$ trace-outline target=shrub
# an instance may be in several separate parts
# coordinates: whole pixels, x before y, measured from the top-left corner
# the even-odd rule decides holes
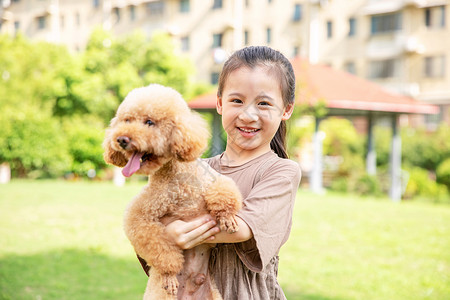
[[[69,152],[72,158],[72,163],[69,170],[73,173],[79,176],[86,176],[89,170],[93,170],[98,171],[107,166],[103,159],[103,153],[102,144],[104,137],[104,129],[101,122],[91,118],[84,118],[76,117],[64,121],[63,125],[64,131],[68,141]]]
[[[68,146],[57,120],[38,112],[34,108],[27,111],[15,111],[3,112],[1,118],[2,122],[9,123],[9,126],[2,127],[0,134],[1,147],[0,148],[0,162],[6,161],[10,164],[13,176],[37,178],[58,176],[63,174],[70,164],[71,161],[68,152]]]
[[[445,184],[447,188],[450,189],[450,158],[447,158],[447,159],[440,163],[436,171],[437,181],[439,183]]]
[[[358,176],[355,183],[354,190],[357,194],[365,196],[371,195],[375,196],[379,196],[383,193],[382,192],[378,178],[374,175],[365,174]]]
[[[446,202],[450,203],[450,201],[447,189],[444,185],[438,183],[430,177],[430,173],[426,170],[418,167],[415,167],[409,171],[409,178],[404,195],[404,198],[408,199],[415,198],[419,197],[434,202]]]

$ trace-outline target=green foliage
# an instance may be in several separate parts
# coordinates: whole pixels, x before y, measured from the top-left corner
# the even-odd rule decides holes
[[[409,178],[404,197],[408,199],[409,198],[419,197],[426,198],[430,199],[431,197],[432,202],[445,202],[450,203],[450,198],[447,189],[444,185],[437,183],[434,179],[430,178],[430,172],[418,167],[413,167],[409,172]]]
[[[340,156],[343,162],[339,164],[336,176],[348,176],[358,171],[364,171],[363,145],[364,141],[358,134],[350,121],[342,118],[328,118],[321,122],[320,130],[325,131],[325,138],[323,142],[323,154],[329,156]]]
[[[359,195],[366,196],[372,195],[373,196],[381,196],[382,192],[379,180],[376,176],[365,173],[357,177],[356,183],[354,187],[354,191]]]
[[[0,134],[0,162],[10,162],[14,176],[29,176],[33,177],[56,176],[69,172],[84,176],[87,170],[104,168],[101,145],[103,138],[104,127],[108,124],[119,104],[131,89],[156,82],[173,87],[185,95],[194,96],[208,87],[191,83],[193,65],[187,59],[176,54],[171,39],[167,34],[157,33],[149,40],[143,33],[138,31],[123,38],[116,38],[111,33],[99,28],[94,30],[87,44],[86,50],[78,54],[70,54],[65,47],[43,42],[31,42],[20,35],[12,38],[0,35],[0,107],[0,122],[3,130]]]
[[[447,186],[447,187],[450,191],[450,158],[447,158],[447,159],[441,162],[436,170],[437,182],[441,183]]]
[[[29,107],[25,110],[19,111],[7,110],[0,112],[0,120],[1,125],[5,125],[0,132],[0,161],[9,163],[14,175],[20,177],[31,177],[35,178],[53,176],[61,176],[70,164],[70,157],[68,154],[68,147],[62,131],[57,120],[43,113],[39,113],[39,110]]]
[[[87,118],[78,118],[66,119],[63,123],[63,129],[69,145],[69,152],[72,158],[72,163],[70,171],[79,176],[85,176],[89,170],[100,170],[107,166],[103,159],[103,152],[102,143],[104,136],[103,124],[101,122]]]

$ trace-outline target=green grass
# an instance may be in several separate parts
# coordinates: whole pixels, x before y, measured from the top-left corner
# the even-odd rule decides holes
[[[291,237],[280,253],[279,280],[289,300],[394,299],[450,299],[450,207],[423,203],[393,203],[386,199],[373,199],[331,194],[320,196],[301,191],[297,200]],[[141,299],[146,283],[146,278],[122,229],[122,217],[125,206],[140,189],[144,182],[135,182],[120,188],[108,183],[49,181],[14,181],[8,185],[0,185],[0,299]]]

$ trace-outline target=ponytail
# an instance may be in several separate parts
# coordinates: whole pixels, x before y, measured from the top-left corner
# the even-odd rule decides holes
[[[287,130],[286,121],[282,120],[279,127],[270,144],[271,149],[281,158],[289,158],[286,148],[286,136]]]

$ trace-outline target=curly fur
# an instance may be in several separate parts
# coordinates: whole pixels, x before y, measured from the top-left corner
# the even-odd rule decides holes
[[[107,163],[122,167],[125,175],[130,177],[133,173],[149,175],[149,182],[133,200],[125,211],[124,224],[125,232],[136,252],[151,268],[149,279],[144,299],[175,299],[178,291],[178,299],[185,299],[186,295],[193,295],[202,285],[204,290],[201,299],[221,299],[211,279],[197,270],[207,270],[208,247],[202,246],[183,252],[175,243],[166,237],[161,219],[167,217],[187,220],[208,212],[217,219],[221,229],[231,233],[238,230],[235,215],[241,206],[241,197],[238,189],[232,180],[215,172],[205,163],[197,159],[206,147],[209,134],[204,120],[197,114],[191,111],[179,93],[169,87],[153,84],[146,87],[138,88],[130,92],[119,107],[106,132],[104,143],[104,158]],[[201,256],[195,254],[202,254],[203,260],[188,264],[192,257]],[[179,280],[183,283],[179,290]]]

